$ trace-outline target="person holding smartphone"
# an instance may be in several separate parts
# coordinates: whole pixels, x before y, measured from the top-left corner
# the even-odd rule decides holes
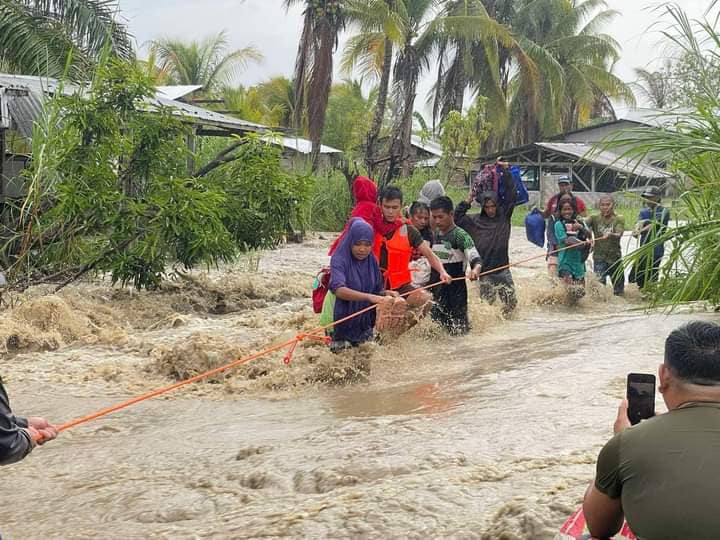
[[[665,359],[659,368],[659,390],[669,411],[631,426],[627,400],[621,401],[614,427],[615,435],[603,448],[598,457],[596,477],[586,492],[583,509],[589,530],[593,537],[610,538],[620,530],[624,518],[639,539],[717,539],[720,535],[720,514],[717,510],[720,491],[718,476],[720,469],[720,325],[708,322],[692,322],[672,332],[665,341]],[[638,378],[635,385],[645,384]]]

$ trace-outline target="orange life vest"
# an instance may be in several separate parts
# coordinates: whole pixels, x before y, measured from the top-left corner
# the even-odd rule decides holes
[[[404,225],[396,230],[389,240],[382,235],[376,234],[374,245],[374,253],[378,261],[380,262],[381,250],[384,245],[387,252],[387,268],[381,268],[385,279],[385,285],[390,289],[397,289],[407,284],[412,282],[412,275],[409,267],[412,257],[413,249],[408,236],[408,226]]]

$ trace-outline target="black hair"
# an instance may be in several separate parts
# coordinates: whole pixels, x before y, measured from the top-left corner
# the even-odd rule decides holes
[[[447,196],[441,196],[432,200],[430,204],[430,210],[442,210],[448,213],[453,213],[454,207],[452,200]]]
[[[571,196],[569,198],[564,196],[567,194],[559,194],[557,199],[556,214],[557,218],[563,219],[561,212],[562,206],[567,203],[571,204],[573,211],[573,215],[571,219],[574,220],[577,218],[578,213],[577,209],[577,205],[575,197]]]
[[[688,383],[707,386],[714,385],[720,385],[720,325],[714,323],[699,321],[693,321],[673,331],[667,338],[665,344],[665,363],[679,379]]]
[[[409,216],[413,216],[422,210],[429,211],[429,206],[425,203],[420,201],[417,201],[413,202],[409,209]]]
[[[402,204],[403,198],[403,194],[400,188],[393,186],[386,186],[381,193],[379,199],[382,203],[382,201],[399,200]]]

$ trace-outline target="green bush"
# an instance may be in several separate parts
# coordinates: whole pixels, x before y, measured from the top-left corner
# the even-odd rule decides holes
[[[337,171],[311,177],[309,195],[302,208],[302,221],[305,227],[315,231],[337,232],[342,230],[352,210],[353,203],[345,176]]]
[[[223,211],[223,222],[236,245],[243,249],[267,248],[276,246],[285,233],[302,222],[302,211],[312,187],[312,178],[286,172],[280,167],[281,149],[277,146],[271,145],[255,136],[247,136],[234,155],[235,160],[209,173],[205,181],[208,188],[225,194],[226,199]]]
[[[190,128],[168,108],[158,107],[148,110],[148,98],[156,93],[149,82],[131,63],[111,58],[99,67],[90,88],[70,96],[59,95],[47,104],[45,114],[33,136],[33,160],[26,174],[28,193],[21,205],[5,215],[14,217],[2,255],[13,264],[10,277],[25,282],[28,276],[67,275],[76,277],[90,271],[110,274],[113,281],[141,288],[156,287],[169,267],[179,265],[186,269],[199,265],[215,265],[232,260],[240,250],[275,245],[298,216],[309,186],[307,178],[289,175],[280,169],[279,150],[258,139],[246,138],[237,150],[239,158],[201,177],[189,177],[186,164],[191,156],[185,144]]]

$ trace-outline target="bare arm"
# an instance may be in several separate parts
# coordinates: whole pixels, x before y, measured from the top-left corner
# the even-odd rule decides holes
[[[602,538],[611,537],[619,531],[623,525],[624,515],[621,498],[621,488],[612,488],[617,497],[613,498],[599,490],[594,479],[586,491],[583,504],[583,510],[590,533],[593,537]],[[617,435],[630,427],[630,422],[628,416],[628,401],[624,399],[620,402],[613,428],[616,437],[605,446],[598,457],[597,475],[616,474],[620,459],[618,452],[619,444]],[[619,481],[616,476],[615,483]]]
[[[621,499],[613,499],[604,494],[597,489],[593,481],[586,492],[583,504],[583,510],[590,533],[593,537],[602,538],[609,538],[616,534],[621,528],[623,524],[624,516],[621,503]]]

